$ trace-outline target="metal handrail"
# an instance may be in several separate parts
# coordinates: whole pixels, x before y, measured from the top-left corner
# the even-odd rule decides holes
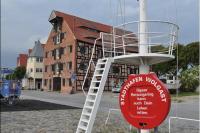
[[[178,25],[171,22],[158,20],[148,20],[144,21],[133,21],[122,24],[115,26],[113,27],[115,28],[126,25],[134,23],[147,22],[159,22],[168,24],[173,25],[178,28],[176,29],[179,29],[179,26]]]
[[[92,51],[91,57],[89,63],[86,73],[86,75],[85,75],[82,87],[82,90],[85,96],[87,96],[87,95],[84,89],[85,82],[87,78],[88,74],[91,64],[92,62],[94,66],[93,57],[94,54],[97,41],[102,38],[102,34],[100,33],[99,39],[98,37],[95,41],[94,44]]]
[[[150,50],[153,48],[156,46],[157,46],[161,45],[165,47],[167,44],[168,54],[171,55],[172,55],[173,49],[174,44],[175,44],[179,27],[175,24],[170,22],[157,20],[148,20],[146,21],[135,21],[129,22],[113,27],[113,32],[111,33],[102,33],[102,44],[103,54],[105,58],[105,55],[104,53],[108,52],[103,48],[108,46],[110,49],[109,53],[110,52],[112,52],[112,49],[115,57],[120,55],[116,55],[117,49],[122,49],[124,55],[128,54],[129,53],[127,47],[129,46],[138,47],[138,49],[140,45],[147,45],[148,48],[150,53],[161,53],[160,50],[152,51]],[[132,26],[129,24],[139,24],[142,22],[146,22],[151,26],[153,26],[151,31],[143,33],[138,32],[140,31],[132,31],[133,29],[130,31],[126,30],[126,25],[127,27]],[[140,44],[132,42],[132,40],[139,40],[139,35],[142,34],[147,34],[151,36],[148,36],[148,40],[149,40],[147,44]],[[163,29],[153,29],[155,24],[157,24],[157,23],[166,25],[167,27]],[[138,28],[138,25],[135,29],[135,30],[139,29]],[[109,38],[112,38],[110,42],[109,43]],[[107,56],[113,56],[113,55],[106,55]],[[167,54],[165,51],[164,54]],[[105,40],[104,42],[104,38],[106,38]],[[104,45],[107,44],[109,45]]]

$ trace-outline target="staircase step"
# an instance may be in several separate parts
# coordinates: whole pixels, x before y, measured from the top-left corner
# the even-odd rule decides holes
[[[101,74],[96,74],[93,76],[104,76]]]
[[[98,87],[90,87],[90,89],[96,90],[100,88]]]
[[[96,70],[100,71],[105,70],[105,68],[96,68]]]
[[[102,81],[99,80],[96,80],[91,82],[97,82],[97,83]]]
[[[95,100],[93,100],[87,99],[88,102],[95,102]]]
[[[94,118],[96,117],[97,109],[95,109],[99,107],[99,106],[101,98],[103,92],[103,87],[105,86],[107,77],[109,72],[109,69],[111,65],[112,60],[111,59],[113,58],[102,58],[104,59],[99,59],[96,65],[95,70],[87,96],[85,102],[82,112],[81,116],[76,133],[85,132],[83,133],[88,132],[90,133],[93,125],[94,123]],[[105,80],[101,80],[104,78],[105,78]],[[100,88],[101,86],[102,88]],[[97,107],[95,108],[93,107]]]
[[[87,123],[90,121],[86,119],[84,119],[82,118],[81,121]]]
[[[97,65],[105,65],[107,63],[105,62],[98,62]]]
[[[91,106],[86,106],[83,108],[92,109],[94,108]]]
[[[87,128],[86,126],[81,126],[80,124],[79,129],[84,130],[88,129]]]
[[[83,112],[83,115],[90,116],[91,116],[91,113],[89,113]]]
[[[94,93],[90,93],[89,91],[88,95],[92,96],[96,96],[98,94]]]

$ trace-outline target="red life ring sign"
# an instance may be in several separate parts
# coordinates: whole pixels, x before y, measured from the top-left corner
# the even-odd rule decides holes
[[[120,92],[119,100],[121,111],[127,121],[132,125],[140,129],[150,129],[156,127],[162,123],[164,121],[168,114],[170,109],[171,101],[170,96],[168,91],[164,85],[157,77],[153,72],[149,74],[129,75],[128,79],[124,84]]]

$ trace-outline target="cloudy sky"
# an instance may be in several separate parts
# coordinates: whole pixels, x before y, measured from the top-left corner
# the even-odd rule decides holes
[[[125,17],[125,22],[132,21],[138,21],[138,4],[137,0],[117,0],[1,0],[1,62],[2,66],[15,67],[16,65],[16,58],[19,53],[27,53],[27,49],[32,48],[35,41],[39,39],[43,42],[45,42],[51,29],[51,25],[48,21],[49,16],[52,10],[56,10],[75,15],[80,17],[99,22],[112,25],[116,25],[122,22],[121,16],[121,11],[119,2],[121,1],[123,9],[125,4],[125,12],[122,13]],[[173,22],[178,24],[180,28],[179,39],[179,43],[186,44],[194,41],[198,41],[199,33],[199,13],[198,15],[199,5],[198,0],[148,0],[148,18],[154,20],[164,20]]]

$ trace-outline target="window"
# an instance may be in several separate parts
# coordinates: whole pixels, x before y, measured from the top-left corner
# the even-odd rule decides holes
[[[68,78],[67,81],[68,82],[68,86],[72,86],[72,83],[71,78]]]
[[[78,45],[80,53],[83,54],[88,53],[88,46],[87,48],[88,44],[86,45],[85,43],[81,42],[77,43],[80,45]]]
[[[79,66],[79,69],[84,70],[88,69],[87,68],[86,62],[82,61],[81,62]]]
[[[59,59],[59,49],[56,49],[55,51],[56,59]]]
[[[40,62],[40,58],[38,56],[36,59],[36,62]]]
[[[42,72],[42,68],[36,68],[36,72]]]
[[[113,66],[112,72],[116,74],[119,73],[120,73],[120,71],[119,67],[115,66]]]
[[[62,20],[58,20],[54,23],[53,24],[53,30],[56,32],[61,31],[62,27]]]
[[[71,45],[67,47],[69,48],[68,49],[69,53],[72,53],[73,49],[72,45]]]
[[[55,56],[55,49],[51,51],[51,55],[54,56]]]
[[[60,33],[56,36],[56,44],[59,44],[61,41],[60,42],[61,38]]]
[[[59,72],[59,64],[55,64],[55,68],[56,72]]]
[[[45,66],[45,72],[47,72],[48,66]]]
[[[31,67],[30,72],[33,72],[33,69]]]
[[[40,61],[41,62],[43,62],[43,58],[41,56]]]
[[[59,55],[60,59],[61,57],[64,53],[64,48],[62,46],[59,50]]]
[[[64,77],[62,82],[64,87],[65,85],[65,78]]]
[[[53,64],[51,67],[53,72],[54,70],[55,72],[55,66]]]
[[[48,52],[45,53],[45,58],[49,57],[48,56]]]
[[[60,71],[63,70],[63,63],[60,63],[59,66]]]
[[[72,68],[72,62],[67,62],[67,69],[71,70]]]
[[[48,85],[47,84],[47,79],[45,79],[44,82],[44,86]]]
[[[58,33],[57,35],[53,37],[53,40],[54,44],[58,44],[62,43],[62,39],[64,39],[64,37],[65,33]]]

